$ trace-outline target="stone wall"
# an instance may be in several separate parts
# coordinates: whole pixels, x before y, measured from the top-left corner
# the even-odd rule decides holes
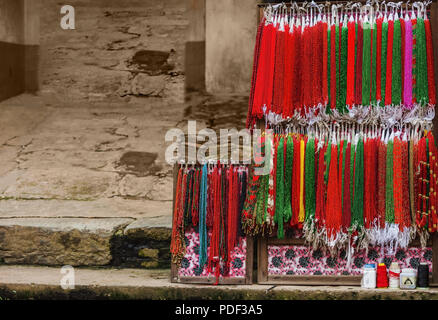
[[[41,13],[41,94],[47,96],[61,96],[65,101],[80,100],[114,102],[124,102],[137,101],[146,97],[175,102],[182,102],[184,98],[184,51],[187,23],[185,15],[185,2],[178,0],[159,1],[155,0],[96,0],[90,1],[72,0],[67,3],[75,8],[75,30],[64,30],[59,27],[60,17],[60,9],[63,4],[56,0],[41,0],[43,9]]]
[[[210,0],[206,0],[206,88],[209,93],[218,93],[249,94],[252,69],[253,55],[257,26],[258,11],[257,6],[258,0],[224,0],[220,1]]]

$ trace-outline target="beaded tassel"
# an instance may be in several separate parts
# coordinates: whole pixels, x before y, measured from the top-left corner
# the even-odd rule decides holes
[[[286,25],[285,36],[285,48],[284,67],[283,71],[284,76],[283,81],[284,79],[283,88],[283,103],[282,101],[283,109],[283,113],[285,116],[292,117],[292,97],[290,88],[291,88],[293,81],[292,65],[293,53],[293,37],[290,31],[289,25]]]
[[[429,18],[424,20],[426,38],[427,58],[427,71],[428,85],[429,105],[436,105],[436,93],[434,69],[434,59],[433,44],[431,30],[430,22]]]
[[[364,145],[364,201],[364,218],[365,228],[370,229],[372,225],[375,221],[377,217],[376,200],[376,188],[377,184],[376,180],[377,166],[376,156],[377,152],[376,141],[375,139],[368,139]]]
[[[341,85],[341,74],[340,70],[341,58],[341,42],[342,30],[341,30],[339,25],[335,25],[335,53],[336,65],[335,63],[336,71],[336,107],[339,112],[341,111],[341,104],[342,106],[341,98],[342,100],[341,93],[342,90]]]
[[[393,190],[394,186],[393,179],[394,175],[393,166],[393,141],[390,140],[387,145],[386,169],[386,186],[385,221],[388,223],[394,223],[394,195]]]
[[[199,230],[198,228],[200,245],[199,246],[199,259],[198,272],[201,274],[207,261],[207,235],[206,218],[207,194],[207,164],[204,164],[202,169],[200,185],[200,194],[199,225]]]
[[[346,148],[345,155],[345,162],[343,192],[342,218],[343,231],[346,232],[350,226],[351,222],[351,207],[350,184],[350,173],[351,143],[348,143]]]
[[[393,53],[392,58],[393,56],[392,73],[392,96],[391,100],[394,105],[400,105],[401,101],[402,94],[401,67],[401,49],[402,51],[401,42],[401,33],[400,20],[396,20],[394,23],[393,46]]]
[[[362,62],[363,60],[362,69],[362,105],[369,105],[370,101],[370,88],[371,78],[370,74],[371,66],[371,32],[370,25],[367,21],[363,26],[363,55]]]
[[[300,110],[302,101],[301,98],[301,93],[303,89],[301,84],[302,84],[302,58],[301,54],[303,45],[303,36],[301,32],[301,28],[295,26],[293,33],[293,48],[292,65],[293,75],[294,79],[291,92],[292,98],[291,97],[293,108],[292,113],[295,110]]]
[[[322,23],[322,39],[323,43],[322,48],[322,80],[321,78],[322,84],[322,100],[324,105],[327,105],[329,100],[328,73],[328,69],[329,71],[328,62],[329,64],[330,60],[328,57],[328,48],[329,50],[328,43],[328,27],[327,23]]]
[[[417,18],[416,33],[416,90],[416,94],[417,102],[422,105],[429,103],[428,94],[428,89],[427,56],[426,40],[425,31],[425,27],[424,20],[420,17]]]
[[[284,74],[285,56],[284,54],[285,50],[285,46],[286,32],[279,30],[276,37],[275,54],[274,75],[273,86],[272,109],[275,113],[279,114],[283,111],[284,80]]]
[[[377,172],[378,172],[377,179],[377,207],[378,225],[382,230],[385,226],[386,206],[386,166],[387,146],[382,140],[378,140],[378,155]]]
[[[331,75],[332,63],[331,56],[332,56],[331,52],[332,48],[331,43],[331,30],[329,26],[327,29],[327,86],[328,100],[326,109],[326,113],[330,115],[331,109],[331,90],[332,92],[331,85]]]
[[[293,156],[293,140],[290,134],[287,137],[286,150],[286,154],[285,175],[284,206],[284,221],[287,222],[291,220],[292,214],[291,203],[292,181]]]
[[[293,159],[292,190],[291,194],[292,204],[292,211],[291,226],[298,226],[298,219],[300,208],[300,200],[299,196],[300,188],[300,140],[298,136],[293,136]]]
[[[388,52],[388,22],[383,22],[382,25],[382,38],[381,45],[382,43],[381,58],[381,106],[385,106],[386,94],[386,79]]]
[[[402,170],[402,144],[399,138],[396,137],[394,140],[393,149],[393,186],[394,208],[394,221],[396,224],[401,226],[403,223],[403,201],[402,197],[403,197],[402,185],[403,181]]]
[[[323,148],[318,151],[318,171],[316,181],[316,202],[315,219],[315,223],[320,227],[325,224],[325,208],[326,210],[325,202],[326,186],[324,177],[326,168],[325,155],[327,149],[327,145],[324,145]]]
[[[384,19],[380,18],[376,20],[376,74],[376,100],[380,102],[382,99],[381,87],[382,81],[381,73],[382,71],[382,26],[383,20]]]
[[[315,143],[314,139],[310,139],[306,144],[305,159],[305,218],[306,223],[310,222],[314,218],[315,214],[315,169]]]
[[[267,26],[271,26],[270,30],[269,56],[268,65],[264,87],[266,89],[261,91],[264,93],[263,98],[263,105],[267,107],[267,112],[272,110],[273,89],[274,79],[274,74],[275,66],[277,58],[275,54],[276,50],[276,41],[277,35],[276,28],[272,25]]]
[[[362,103],[362,74],[363,54],[363,30],[362,26],[359,22],[357,25],[357,38],[356,61],[356,66],[355,93],[355,104],[357,105],[361,105]]]
[[[348,21],[348,49],[347,56],[347,87],[346,104],[350,107],[352,107],[354,103],[354,78],[355,56],[355,25],[354,21]]]
[[[405,20],[401,17],[399,21],[400,25],[400,51],[401,57],[400,61],[401,67],[401,76],[400,74],[401,82],[401,88],[400,86],[401,94],[401,98],[400,103],[402,102],[404,89],[404,63],[405,57],[404,59],[405,51],[405,45],[406,37],[405,28],[406,28],[405,24]]]
[[[177,183],[177,187],[175,197],[174,209],[173,216],[171,246],[172,262],[179,265],[185,253],[184,231],[183,218],[183,202],[182,198],[184,194],[181,189],[181,187],[183,184],[183,169],[179,168],[178,172]]]
[[[340,113],[347,113],[346,105],[347,85],[347,61],[348,33],[348,29],[346,25],[341,28],[341,41],[340,64],[340,79],[339,83],[340,87],[339,98],[339,103],[337,108]]]
[[[386,67],[385,98],[385,105],[388,105],[387,106],[392,104],[392,76],[393,60],[393,56],[394,50],[393,52],[394,28],[394,21],[390,20],[388,23],[388,39],[387,56]]]
[[[363,225],[363,210],[364,188],[364,169],[363,146],[363,139],[360,137],[356,149],[355,163],[354,184],[354,191],[352,213],[352,226],[356,228],[356,230],[360,230]]]
[[[331,153],[328,179],[327,192],[326,217],[327,231],[329,239],[333,239],[338,231],[342,223],[342,221],[340,193],[338,181],[338,171],[337,150],[337,146],[332,144],[329,152]]]
[[[246,124],[246,128],[250,128],[254,126],[253,110],[254,104],[260,104],[260,101],[255,101],[256,90],[261,91],[260,84],[263,74],[259,72],[260,64],[260,57],[262,46],[261,46],[263,31],[265,23],[265,19],[263,18],[259,25],[257,30],[256,43],[254,50],[253,69],[252,73],[251,88],[250,92],[248,112]],[[257,81],[260,81],[258,87],[257,85]]]
[[[407,141],[401,140],[402,146],[401,156],[402,160],[402,195],[403,199],[402,204],[402,230],[406,228],[410,228],[411,226],[410,212],[409,193],[409,149]]]
[[[275,212],[274,221],[277,225],[277,237],[281,240],[284,236],[284,228],[283,230],[284,215],[284,161],[283,157],[284,153],[284,139],[285,138],[281,137],[278,146],[277,150],[276,173],[276,181],[275,204]]]
[[[413,48],[412,29],[412,25],[410,20],[405,20],[405,43],[404,66],[404,78],[403,83],[404,87],[403,94],[403,104],[410,108],[411,108],[412,104],[412,56]]]
[[[376,50],[377,38],[377,25],[375,22],[371,30],[371,37],[372,35],[371,42],[371,95],[370,100],[371,98],[371,104],[376,107],[376,74],[377,54]]]
[[[301,137],[300,142],[300,173],[299,194],[299,212],[298,221],[300,225],[299,224],[300,228],[305,219],[304,200],[304,165],[305,145],[305,141],[303,137]]]
[[[332,110],[336,108],[337,90],[336,77],[337,79],[336,65],[337,57],[336,52],[336,41],[337,37],[336,26],[332,24],[330,31],[330,105]]]

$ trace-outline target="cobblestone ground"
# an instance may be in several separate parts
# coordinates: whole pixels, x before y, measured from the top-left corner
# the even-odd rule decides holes
[[[172,169],[164,160],[165,143],[164,136],[168,129],[174,127],[185,128],[187,119],[198,119],[198,129],[206,126],[216,128],[244,128],[248,98],[232,96],[195,96],[190,98],[184,97],[184,46],[187,21],[184,15],[184,2],[175,0],[159,1],[146,0],[108,1],[69,1],[76,8],[76,30],[64,31],[58,27],[60,3],[54,0],[45,0],[42,12],[40,68],[41,91],[36,95],[24,94],[0,103],[0,217],[154,217],[171,215],[172,185]]]

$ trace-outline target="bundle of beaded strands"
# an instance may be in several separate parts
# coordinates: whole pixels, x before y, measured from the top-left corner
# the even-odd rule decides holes
[[[391,125],[396,122],[412,123],[425,117],[433,118],[436,101],[433,53],[431,30],[426,8],[429,3],[416,2],[411,5],[406,4],[404,9],[400,2],[377,5],[355,3],[345,6],[332,4],[331,7],[312,3],[300,7],[294,2],[290,8],[280,5],[266,7],[264,16],[258,28],[254,57],[254,64],[247,122],[247,129],[256,126],[256,120],[265,117],[267,124],[275,125],[286,122],[292,122],[304,124],[320,121],[358,121],[362,123],[380,123]]]
[[[419,127],[382,129],[372,126],[326,128],[317,126],[308,128],[305,135],[300,128],[287,128],[285,132],[263,135],[262,148],[269,171],[268,175],[254,175],[254,166],[249,170],[248,193],[243,210],[242,221],[245,232],[252,235],[276,233],[278,238],[283,238],[287,229],[299,229],[304,238],[316,248],[323,247],[335,252],[342,248],[347,249],[349,259],[356,248],[368,249],[369,245],[387,246],[389,255],[395,253],[398,247],[407,248],[410,241],[418,234],[424,247],[429,234],[437,231],[437,209],[438,201],[435,190],[437,185],[438,155],[432,132]]]
[[[429,3],[416,2],[412,4],[391,3],[379,5],[352,3],[345,5],[318,5],[313,1],[300,7],[294,2],[289,9],[285,5],[267,6],[257,32],[252,83],[246,128],[255,128],[258,119],[265,119],[265,127],[277,132],[271,137],[268,132],[262,139],[262,154],[269,165],[269,174],[258,176],[254,174],[257,164],[249,170],[248,192],[243,213],[243,226],[248,234],[270,234],[276,231],[277,237],[282,238],[288,228],[296,229],[314,248],[323,247],[333,252],[346,247],[349,260],[357,247],[368,249],[369,245],[387,246],[389,253],[395,253],[397,247],[406,248],[411,240],[418,235],[423,246],[437,227],[436,168],[437,152],[431,131],[436,101],[431,28],[426,9]]]
[[[242,165],[226,165],[219,163],[215,164],[193,165],[179,165],[174,206],[171,246],[172,262],[179,265],[185,254],[185,231],[190,225],[198,231],[200,241],[198,271],[200,275],[206,265],[210,273],[214,272],[218,282],[221,266],[224,270],[223,275],[227,276],[230,269],[230,253],[239,243],[242,235],[241,220],[241,214],[246,195],[247,175],[247,167]]]

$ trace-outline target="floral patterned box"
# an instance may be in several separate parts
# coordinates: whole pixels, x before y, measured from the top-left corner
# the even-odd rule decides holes
[[[371,247],[366,250],[354,251],[349,260],[346,250],[341,250],[332,256],[330,252],[320,249],[313,250],[298,234],[289,234],[283,239],[278,239],[274,237],[262,237],[258,238],[257,284],[283,285],[325,285],[360,286],[362,275],[363,265],[370,263],[384,263],[388,268],[392,262],[397,262],[401,268],[418,268],[419,264],[423,262],[428,263],[430,275],[432,275],[432,268],[433,252],[432,247],[433,241],[428,241],[426,248],[421,248],[419,241],[415,241],[406,249],[387,250],[389,248]]]
[[[172,279],[174,282],[207,283],[214,283],[216,279],[214,272],[209,272],[206,265],[201,273],[198,269],[199,261],[199,234],[192,228],[185,232],[186,252],[179,268],[177,268],[176,275],[172,275]],[[242,237],[238,246],[231,251],[231,258],[229,275],[225,276],[224,273],[224,264],[221,265],[221,275],[218,283],[236,283],[248,284],[252,282],[252,240],[246,237]],[[211,237],[211,231],[208,234],[208,242]],[[209,247],[207,253],[209,255]]]
[[[364,249],[353,254],[349,268],[347,265],[347,258],[345,250],[340,252],[335,256],[331,256],[328,252],[325,253],[319,249],[315,250],[307,246],[301,245],[268,245],[268,275],[309,275],[336,276],[361,275],[363,264],[384,262],[389,269],[391,262],[398,262],[401,268],[412,268],[416,269],[421,262],[425,262],[429,264],[430,273],[432,270],[432,250],[429,246],[423,249],[419,247],[410,247],[406,249],[398,249],[394,255],[388,255],[386,248],[383,251],[380,247],[369,248],[367,253]]]

